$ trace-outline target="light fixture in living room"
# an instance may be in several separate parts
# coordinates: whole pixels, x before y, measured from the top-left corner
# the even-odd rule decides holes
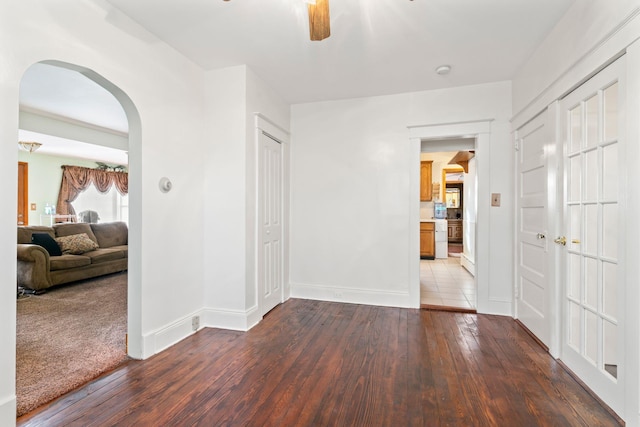
[[[30,153],[34,152],[42,146],[42,144],[37,142],[31,141],[19,141],[18,144],[21,149]]]

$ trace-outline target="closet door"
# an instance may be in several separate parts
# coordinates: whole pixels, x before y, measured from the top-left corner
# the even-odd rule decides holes
[[[562,235],[556,237],[555,243],[561,246],[563,297],[563,311],[562,360],[572,370],[618,414],[624,415],[625,341],[623,337],[625,267],[619,261],[624,258],[625,217],[623,213],[625,164],[620,157],[624,147],[624,100],[625,86],[624,57],[609,66],[571,93],[561,101],[561,119],[564,146],[563,155],[564,165],[563,220]]]
[[[283,211],[283,166],[282,143],[261,131],[258,136],[259,158],[258,174],[259,178],[258,199],[258,233],[259,237],[258,248],[258,279],[260,314],[263,316],[277,305],[283,301]]]
[[[548,167],[550,148],[553,143],[553,134],[550,130],[548,114],[546,110],[516,131],[517,209],[517,282],[515,291],[516,317],[547,346],[551,348],[552,319],[550,315],[553,292],[553,277],[549,273],[549,265],[554,261],[549,259],[548,246],[548,235],[549,197],[555,197],[555,190],[549,187],[549,183],[555,180],[555,170]]]

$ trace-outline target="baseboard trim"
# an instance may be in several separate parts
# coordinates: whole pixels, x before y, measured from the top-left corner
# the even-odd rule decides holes
[[[146,359],[168,348],[198,331],[193,331],[192,320],[195,315],[200,317],[200,326],[197,330],[208,327],[242,331],[246,331],[250,329],[262,320],[257,305],[245,311],[206,308],[192,313],[170,324],[144,335],[142,341],[143,345],[142,352],[142,358]]]
[[[409,308],[413,308],[409,292],[402,292],[380,291],[349,288],[334,287],[296,283],[291,283],[291,297],[294,298],[346,303],[393,307]]]
[[[467,308],[448,306],[441,305],[425,304],[421,304],[420,308],[424,310],[431,311],[440,311],[451,312],[462,313],[475,314],[478,312],[474,309]]]
[[[581,380],[579,376],[570,369],[563,361],[559,359],[555,359],[558,364],[593,398],[621,425],[619,426],[625,426],[626,424],[624,420],[609,406],[589,387]]]
[[[461,258],[461,263],[462,267],[466,269],[469,273],[475,277],[475,262],[468,257],[463,253],[460,258]]]
[[[548,353],[549,353],[549,347],[540,340],[530,329],[521,322],[521,320],[516,318],[515,321],[533,340]]]
[[[143,360],[168,348],[196,332],[192,326],[192,320],[194,316],[200,316],[200,327],[202,327],[202,316],[200,311],[197,311],[161,328],[155,330],[147,334],[143,334]]]
[[[16,422],[16,413],[17,403],[15,395],[11,395],[7,397],[0,400],[0,425],[5,426],[15,426]]]
[[[201,318],[202,324],[206,327],[218,328],[231,330],[246,331],[250,329],[262,320],[262,316],[260,316],[257,305],[244,311],[240,310],[233,310],[214,308],[207,308],[203,309]]]
[[[483,304],[483,310],[478,310],[478,313],[487,314],[499,315],[513,317],[512,303],[509,301],[490,299]],[[478,299],[478,305],[480,302]]]

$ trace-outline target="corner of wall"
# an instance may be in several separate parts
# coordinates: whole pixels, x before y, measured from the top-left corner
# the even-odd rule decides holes
[[[203,323],[206,327],[219,328],[240,331],[247,331],[250,329],[262,320],[257,306],[253,306],[247,310],[234,310],[214,308],[207,308],[203,309],[201,318]]]

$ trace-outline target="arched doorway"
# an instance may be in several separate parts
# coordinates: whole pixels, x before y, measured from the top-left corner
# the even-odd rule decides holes
[[[128,262],[127,307],[127,354],[133,358],[140,358],[142,354],[141,349],[142,336],[141,331],[140,249],[141,234],[140,230],[141,214],[141,169],[141,157],[140,142],[141,138],[140,119],[138,112],[129,96],[113,83],[93,70],[73,64],[49,60],[38,63],[38,65],[46,65],[50,67],[72,72],[82,79],[87,79],[108,92],[119,104],[124,112],[128,126],[126,137],[128,156],[130,205],[129,203]],[[21,128],[23,127],[21,110]]]

